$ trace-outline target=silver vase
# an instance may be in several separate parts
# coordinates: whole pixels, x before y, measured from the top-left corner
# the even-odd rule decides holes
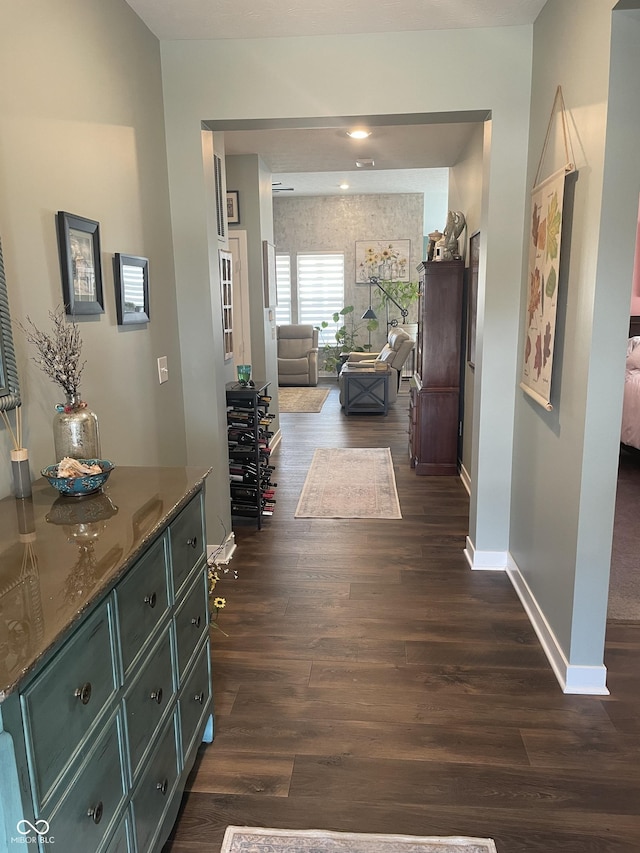
[[[101,458],[98,421],[96,414],[87,407],[81,400],[78,394],[68,394],[65,403],[57,406],[53,421],[53,431],[56,463],[65,457],[80,459],[92,459]]]

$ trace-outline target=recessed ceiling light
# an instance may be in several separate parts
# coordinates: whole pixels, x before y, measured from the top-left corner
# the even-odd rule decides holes
[[[371,134],[371,132],[361,128],[359,128],[347,132],[347,135],[353,139],[364,139],[368,138]]]
[[[339,187],[340,189],[345,190],[349,189],[349,184],[345,182],[344,182],[339,185]]]

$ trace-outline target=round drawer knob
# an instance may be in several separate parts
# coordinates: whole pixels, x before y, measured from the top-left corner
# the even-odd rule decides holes
[[[166,778],[156,784],[156,789],[161,792],[163,796],[167,794],[166,793],[168,788],[168,781]]]
[[[163,693],[162,688],[157,689],[159,690],[154,691],[150,694],[150,698],[156,702],[157,704],[161,704],[162,703]]]
[[[194,550],[197,546],[197,541],[198,541],[196,536],[193,537],[188,539],[186,543],[187,545],[192,547]]]
[[[102,801],[99,801],[96,806],[88,809],[87,813],[88,817],[92,818],[95,825],[99,824],[102,818],[103,814],[103,805]]]
[[[147,595],[144,599],[144,603],[149,604],[150,608],[154,608],[156,604],[156,594],[154,591],[151,595]]]
[[[74,696],[79,699],[83,705],[87,705],[90,700],[92,691],[92,686],[90,682],[87,682],[78,688],[74,692]]]
[[[198,616],[191,619],[191,624],[195,626],[197,628],[199,628],[201,624],[201,617],[199,614]]]
[[[198,702],[199,704],[203,704],[204,698],[204,692],[202,692],[194,695],[194,701]]]

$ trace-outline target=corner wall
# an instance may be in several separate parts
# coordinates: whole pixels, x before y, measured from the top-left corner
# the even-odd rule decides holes
[[[51,427],[54,407],[65,396],[32,361],[33,353],[18,326],[30,316],[39,328],[49,330],[48,312],[63,302],[54,214],[62,210],[100,221],[105,314],[78,318],[86,363],[80,392],[99,417],[103,455],[120,465],[183,465],[186,460],[181,370],[169,204],[159,43],[123,0],[36,0],[0,3],[0,201],[0,227],[23,404],[24,442],[29,450],[32,475],[55,460]],[[150,258],[150,323],[145,326],[117,327],[112,261],[115,251]],[[5,428],[0,430],[0,497],[10,494],[9,442]],[[161,386],[158,382],[157,357],[168,356],[170,380]]]
[[[516,394],[512,515],[510,546],[512,578],[531,612],[566,692],[606,692],[603,657],[623,378],[638,194],[637,155],[630,149],[638,132],[637,94],[628,93],[607,126],[608,99],[617,89],[610,74],[612,1],[608,0],[549,0],[535,25],[529,176],[530,187],[535,177],[557,85],[562,86],[577,171],[571,240],[562,244],[561,264],[568,272],[560,283],[552,391],[553,412],[547,412],[521,392]],[[541,179],[565,164],[561,126],[557,115]],[[620,22],[637,54],[638,21]],[[626,86],[638,85],[638,62]],[[618,49],[614,41],[614,67]],[[612,254],[611,238],[617,242]]]

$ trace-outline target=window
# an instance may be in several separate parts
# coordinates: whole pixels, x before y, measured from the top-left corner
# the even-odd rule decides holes
[[[302,253],[297,255],[297,323],[319,326],[322,321],[331,321],[332,314],[338,311],[344,306],[344,255],[340,253],[330,253]],[[320,345],[329,343],[334,332],[331,326],[320,334]]]
[[[276,272],[277,294],[276,320],[277,325],[284,325],[292,323],[291,277],[291,260],[289,254],[276,254]]]

